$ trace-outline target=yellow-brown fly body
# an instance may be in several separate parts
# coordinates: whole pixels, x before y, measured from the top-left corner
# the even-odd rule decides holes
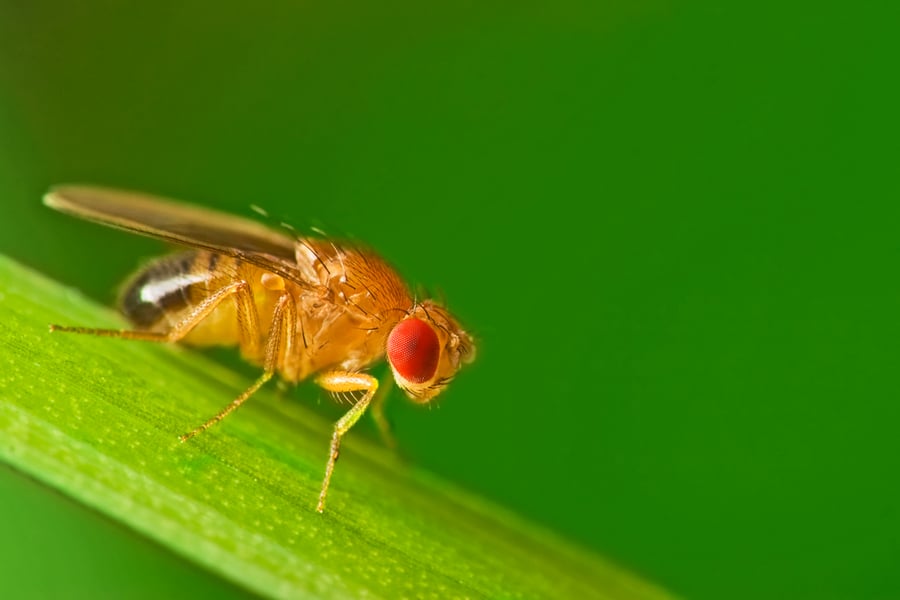
[[[134,329],[111,330],[51,325],[51,330],[200,346],[237,345],[244,359],[262,366],[262,375],[219,413],[180,438],[184,442],[226,417],[275,374],[292,383],[312,377],[319,386],[335,394],[349,393],[357,398],[352,408],[335,424],[325,475],[316,509],[322,513],[342,437],[374,401],[373,416],[388,440],[378,380],[362,370],[386,357],[396,382],[414,402],[426,403],[443,390],[462,365],[475,359],[474,341],[444,307],[429,300],[414,302],[406,285],[387,263],[367,249],[326,239],[295,237],[253,221],[139,193],[97,187],[68,185],[54,188],[44,198],[45,205],[68,214],[189,248],[151,262],[126,282],[119,304]]]

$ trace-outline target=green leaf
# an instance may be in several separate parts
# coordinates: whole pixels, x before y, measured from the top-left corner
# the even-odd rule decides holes
[[[657,599],[672,597],[599,557],[486,501],[409,465],[362,435],[347,435],[323,515],[313,510],[322,478],[332,424],[300,402],[279,397],[268,388],[212,430],[182,445],[176,437],[217,411],[249,384],[248,380],[196,352],[174,347],[47,331],[49,323],[121,327],[115,315],[54,282],[0,256],[0,436],[0,459],[214,572],[260,594],[273,597],[519,597]]]

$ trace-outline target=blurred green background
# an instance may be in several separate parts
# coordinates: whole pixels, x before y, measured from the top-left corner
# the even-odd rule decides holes
[[[39,204],[50,184],[77,180],[142,189],[247,215],[250,202],[302,228],[313,224],[367,241],[414,283],[445,291],[450,305],[480,339],[478,360],[429,413],[396,398],[389,408],[404,450],[422,466],[551,527],[690,598],[900,598],[899,378],[900,245],[897,9],[892,4],[637,2],[275,3],[251,10],[240,3],[158,2],[129,6],[94,0],[76,3],[0,2],[0,250],[108,304],[119,281],[161,245],[54,214]],[[66,548],[81,526],[48,519],[23,482],[6,481],[0,512],[17,511],[28,530]],[[140,543],[122,535],[87,536],[77,565],[117,548]],[[8,532],[0,543],[0,571],[46,555],[26,552]],[[181,568],[138,558],[116,572],[160,568],[161,577],[182,577]]]

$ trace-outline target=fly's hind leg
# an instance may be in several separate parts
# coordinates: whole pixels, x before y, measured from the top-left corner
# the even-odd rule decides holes
[[[378,380],[369,374],[340,371],[332,371],[323,374],[316,378],[316,383],[327,391],[334,392],[351,392],[364,391],[362,398],[340,419],[335,423],[326,470],[316,510],[321,514],[324,510],[326,497],[334,467],[339,455],[342,436],[347,433],[363,414],[375,395],[378,388]]]
[[[216,415],[191,431],[179,437],[180,441],[184,442],[209,428],[223,419],[239,407],[254,393],[272,377],[282,362],[284,356],[289,356],[293,348],[298,316],[295,303],[291,295],[286,293],[279,298],[274,309],[272,323],[266,345],[263,365],[265,371],[253,384]]]
[[[131,330],[104,329],[50,325],[50,331],[85,334],[98,336],[158,342],[176,342],[181,340],[195,327],[215,310],[221,302],[232,296],[236,302],[242,349],[249,355],[259,355],[260,335],[259,321],[249,284],[244,281],[238,281],[221,288],[212,293],[195,307],[179,322],[166,332]]]

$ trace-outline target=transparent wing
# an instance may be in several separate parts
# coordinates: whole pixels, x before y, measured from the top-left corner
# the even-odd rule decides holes
[[[302,278],[297,268],[295,249],[297,240],[254,221],[195,206],[136,192],[84,185],[63,185],[52,188],[44,197],[44,204],[58,211],[101,224],[180,245],[199,248],[235,257],[277,274],[306,287],[311,284]]]

